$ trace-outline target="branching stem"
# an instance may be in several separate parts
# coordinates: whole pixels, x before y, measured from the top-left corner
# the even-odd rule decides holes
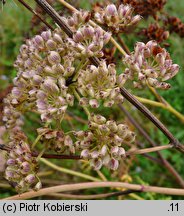
[[[3,200],[21,200],[33,198],[46,195],[53,193],[64,192],[72,191],[76,191],[84,189],[99,188],[119,188],[135,190],[143,192],[152,192],[161,194],[174,195],[179,195],[184,196],[184,189],[169,188],[150,186],[144,185],[132,184],[120,182],[112,182],[108,181],[110,182],[87,182],[83,183],[69,184],[56,186],[45,188],[42,189],[37,192],[32,191],[24,193],[20,195],[16,195],[5,199]]]

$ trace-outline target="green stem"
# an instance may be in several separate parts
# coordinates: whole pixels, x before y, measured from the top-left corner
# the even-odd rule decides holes
[[[33,149],[39,141],[44,134],[43,132],[42,134],[38,135],[34,142],[33,143],[31,147]],[[48,127],[49,123],[47,122],[45,125],[45,127]]]
[[[66,173],[71,175],[76,176],[89,180],[96,182],[102,181],[99,179],[94,177],[78,172],[74,171],[70,169],[68,169],[58,166],[43,158],[40,158],[40,161],[52,168],[60,172]]]
[[[80,70],[88,63],[88,59],[86,62],[86,58],[83,58],[78,65],[76,69],[75,74],[73,78],[73,81],[76,81],[78,77]]]
[[[79,102],[81,98],[80,97],[76,90],[76,89],[73,88],[73,92],[76,97]],[[83,106],[82,107],[86,113],[89,119],[90,116],[90,113],[87,107]]]

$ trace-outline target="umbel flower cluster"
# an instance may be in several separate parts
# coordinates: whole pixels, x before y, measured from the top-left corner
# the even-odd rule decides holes
[[[123,83],[119,82],[121,76],[117,76],[115,66],[114,64],[109,64],[108,67],[105,61],[101,61],[99,66],[97,67],[93,65],[88,65],[88,66],[85,70],[81,70],[79,74],[78,81],[78,87],[79,91],[83,97],[81,98],[79,102],[80,104],[85,106],[89,105],[93,108],[98,108],[100,104],[98,103],[101,101],[105,102],[102,104],[106,107],[110,107],[116,102],[117,104],[122,103],[124,98],[123,97],[120,93],[120,88],[119,86]]]
[[[135,138],[135,134],[128,129],[127,125],[122,124],[118,124],[112,120],[107,121],[106,118],[100,115],[92,115],[88,125],[89,129],[86,131],[79,131],[74,133],[77,139],[75,143],[77,149],[81,150],[81,157],[89,160],[92,167],[96,170],[98,170],[104,165],[110,169],[115,170],[119,167],[119,160],[125,156],[125,149],[121,146],[124,144],[133,142]]]
[[[118,8],[113,4],[109,4],[105,9],[101,9],[100,11],[95,13],[94,17],[97,23],[101,24],[101,25],[105,26],[111,31],[115,33],[123,32],[127,30],[130,27],[135,25],[141,20],[141,16],[139,15],[135,15],[134,17],[133,12],[134,10],[131,5],[126,4],[126,5],[121,4]]]
[[[7,163],[7,166],[5,170],[5,175],[7,180],[13,185],[14,185],[15,189],[19,192],[32,188],[35,190],[39,190],[42,186],[40,181],[37,175],[38,167],[36,159],[32,154],[29,144],[22,138],[22,140],[16,140],[16,136],[11,142],[11,149],[8,155],[6,165]]]
[[[5,172],[5,178],[13,184],[19,193],[31,189],[37,190],[42,186],[37,176],[38,165],[38,161],[44,151],[51,151],[56,153],[73,154],[78,154],[84,159],[89,161],[92,167],[98,171],[103,165],[110,169],[114,170],[118,169],[119,161],[126,156],[127,143],[132,143],[135,138],[135,134],[129,130],[125,124],[116,122],[98,114],[98,109],[100,106],[109,107],[123,102],[123,97],[120,91],[128,79],[133,79],[137,78],[136,85],[149,83],[151,86],[164,88],[168,88],[168,84],[161,82],[169,79],[175,75],[178,70],[178,66],[173,64],[168,53],[151,40],[148,44],[137,43],[134,51],[131,55],[127,55],[124,59],[125,70],[118,75],[115,64],[109,64],[103,59],[99,59],[99,66],[93,65],[90,61],[90,57],[103,57],[103,47],[110,41],[111,33],[104,31],[101,27],[97,26],[93,27],[88,21],[90,16],[88,12],[82,11],[74,13],[71,17],[65,18],[65,21],[74,32],[73,37],[69,38],[59,27],[52,31],[45,31],[31,39],[27,40],[25,44],[21,46],[15,65],[18,72],[17,76],[14,80],[14,87],[11,92],[4,101],[4,113],[3,119],[5,123],[7,137],[5,142],[10,150],[7,154],[7,166]],[[127,5],[121,5],[118,9],[113,5],[109,5],[100,12],[96,18],[101,19],[101,24],[106,21],[110,31],[114,25],[116,32],[135,24],[140,18],[140,16],[132,17],[133,9]],[[62,126],[62,122],[69,107],[75,109],[80,107],[86,112],[88,120],[88,129],[83,131],[78,131],[74,129],[66,132]],[[27,112],[33,112],[38,114],[42,122],[41,128],[37,129],[38,136],[33,143],[24,135],[22,128],[24,121],[24,114]],[[43,150],[34,157],[35,145],[41,141]]]
[[[134,86],[142,88],[141,87],[148,84],[149,85],[156,88],[167,89],[171,87],[170,84],[165,82],[173,77],[177,74],[179,70],[179,66],[177,64],[173,64],[169,54],[165,49],[160,47],[156,41],[149,41],[149,42],[145,44],[141,42],[136,43],[136,45],[133,53],[129,55],[125,56],[124,60],[123,60],[125,64],[127,67],[125,70],[126,77],[128,77],[133,80],[134,80]]]

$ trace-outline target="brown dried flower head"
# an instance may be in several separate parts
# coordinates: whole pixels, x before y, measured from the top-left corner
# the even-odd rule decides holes
[[[171,33],[173,32],[178,34],[180,37],[184,37],[184,24],[179,18],[175,17],[168,17],[166,21],[165,22],[166,25],[168,29]]]
[[[161,11],[166,3],[168,1],[166,0],[121,0],[122,3],[126,4],[130,4],[134,9],[137,14],[141,14],[140,15],[145,17],[152,16],[155,18],[156,18],[157,12]]]
[[[169,35],[169,31],[167,31],[165,27],[158,27],[160,26],[156,23],[154,23],[150,24],[147,28],[144,28],[137,34],[142,35],[149,41],[150,40],[154,40],[158,42],[158,43],[162,43],[164,41],[168,39]]]

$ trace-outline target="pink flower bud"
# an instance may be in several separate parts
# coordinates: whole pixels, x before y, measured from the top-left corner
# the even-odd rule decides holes
[[[53,65],[61,62],[61,58],[58,52],[52,51],[50,51],[50,53],[48,57],[48,60],[51,65]]]
[[[16,187],[17,191],[24,189],[26,186],[26,182],[23,180],[21,180]]]
[[[112,107],[114,103],[114,100],[109,100],[105,101],[103,105],[105,106],[103,107]]]
[[[10,166],[14,166],[16,164],[16,160],[15,159],[11,159],[11,158],[7,160],[7,165]]]
[[[34,189],[35,191],[39,191],[42,187],[42,183],[40,181],[35,185]]]
[[[87,149],[85,149],[81,151],[81,157],[88,159],[90,156],[89,150]]]
[[[113,146],[115,147],[112,147],[110,151],[113,157],[117,156],[118,155],[119,147],[117,146]]]
[[[149,85],[154,86],[152,87],[157,87],[158,85],[159,84],[157,79],[151,78],[146,79],[148,80]]]
[[[116,134],[114,136],[114,143],[118,146],[122,145],[123,139],[121,138]]]
[[[73,141],[69,135],[68,134],[65,138],[64,143],[65,146],[73,146]]]
[[[118,95],[115,99],[118,104],[120,104],[124,102],[124,97],[122,95]]]
[[[45,31],[41,33],[41,37],[46,41],[50,39],[51,37],[51,31],[49,30],[47,31]]]
[[[91,166],[95,169],[93,170],[100,170],[103,164],[101,159],[97,158],[90,161]]]
[[[110,93],[110,91],[108,92],[104,91],[100,91],[99,96],[100,94],[100,98],[104,99],[108,97]]]
[[[92,159],[93,158],[94,160],[94,158],[98,158],[99,156],[99,152],[95,150],[90,153]]]
[[[33,184],[36,180],[36,179],[35,175],[31,174],[30,173],[27,177],[26,175],[25,182],[26,182],[30,184]]]
[[[98,108],[99,106],[99,104],[97,100],[96,99],[92,99],[90,100],[89,101],[89,105],[93,108]]]
[[[113,100],[114,99],[120,94],[120,88],[119,87],[117,88],[113,88],[110,92],[109,98]]]
[[[49,39],[46,43],[46,47],[50,50],[55,50],[57,45],[53,40]]]
[[[45,79],[44,83],[42,85],[43,89],[47,91],[55,93],[59,93],[59,89],[57,85],[56,85],[54,80],[52,78],[48,78],[46,79]]]
[[[14,178],[14,172],[9,170],[7,170],[6,169],[5,174],[6,179],[10,180]]]
[[[83,33],[82,35],[81,31],[77,31],[73,36],[74,41],[77,43],[78,43],[84,40]]]
[[[61,109],[60,107],[58,111],[60,111],[57,113],[61,114],[64,114],[66,111],[68,106],[66,105],[64,106],[62,106]]]
[[[164,65],[165,61],[165,55],[164,57],[163,53],[158,53],[155,58],[158,63],[162,65]]]
[[[171,85],[169,83],[161,82],[162,83],[157,83],[159,84],[155,87],[160,88],[165,90],[171,88]]]
[[[133,17],[131,23],[130,21],[130,25],[135,25],[143,18],[139,15],[137,15]]]
[[[12,95],[17,98],[18,98],[22,95],[21,91],[18,87],[14,87],[12,90]]]
[[[21,167],[24,173],[28,173],[31,169],[30,164],[27,162],[23,162],[21,165]]]
[[[40,47],[43,47],[44,46],[44,42],[43,38],[39,35],[37,35],[36,37],[35,35],[34,41],[36,44],[37,45]]]
[[[95,96],[95,92],[94,89],[91,84],[87,84],[89,85],[86,85],[86,89],[91,97],[94,97]]]
[[[56,43],[62,44],[63,42],[62,38],[59,34],[55,33],[54,32],[53,39]]]
[[[99,125],[99,130],[103,132],[101,133],[109,133],[110,131],[108,127],[104,124],[105,125]]]
[[[107,32],[106,32],[103,37],[103,41],[105,45],[106,44],[110,41],[111,35],[111,33]]]
[[[135,133],[134,133],[130,131],[129,131],[126,136],[125,139],[125,141],[130,143],[134,142],[135,138]]]
[[[38,109],[38,110],[43,111],[41,110],[46,110],[47,109],[47,105],[45,101],[43,100],[39,99],[36,101],[36,105]]]
[[[66,96],[66,100],[69,105],[72,106],[73,106],[74,102],[74,96],[70,94],[67,94]]]
[[[33,83],[36,85],[42,84],[40,83],[44,80],[43,79],[42,77],[38,75],[34,75],[33,78]]]
[[[117,132],[118,127],[117,126],[115,121],[111,120],[110,120],[106,122],[106,124],[112,132]]]
[[[105,156],[107,152],[107,147],[108,149],[107,145],[103,145],[100,151],[100,155]]]
[[[65,69],[64,68],[62,64],[56,64],[52,66],[52,73],[59,73],[63,74]],[[64,82],[63,84],[65,84]]]
[[[117,83],[120,88],[124,86],[124,85],[127,80],[128,76],[125,74],[120,74],[117,79]]]
[[[80,99],[79,104],[81,106],[88,106],[89,105],[89,101],[88,98],[83,97],[83,98]]]
[[[74,136],[76,136],[76,137],[81,139],[84,138],[85,134],[85,132],[83,131],[76,131],[78,132],[74,132]]]
[[[126,155],[125,149],[121,147],[119,147],[118,154],[120,157],[125,157]]]
[[[104,124],[106,122],[106,118],[104,116],[98,115],[94,115],[93,118],[94,122],[98,124]]]
[[[119,164],[118,160],[117,160],[113,158],[109,161],[108,166],[109,168],[113,170],[117,170],[119,166]]]
[[[42,99],[42,100],[47,98],[47,97],[46,93],[41,90],[37,92],[37,97],[38,99]]]
[[[93,37],[94,33],[94,28],[91,26],[85,26],[82,28],[82,32],[83,34],[85,39]]]
[[[117,10],[115,5],[113,4],[111,4],[107,6],[105,10],[107,15],[113,16],[117,15]]]

